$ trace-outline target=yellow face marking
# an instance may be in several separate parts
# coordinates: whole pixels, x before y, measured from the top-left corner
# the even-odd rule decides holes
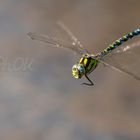
[[[78,69],[74,68],[72,71],[72,75],[76,78],[79,78],[79,73]]]

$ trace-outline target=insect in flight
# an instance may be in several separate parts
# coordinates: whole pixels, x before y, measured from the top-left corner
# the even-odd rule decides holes
[[[79,79],[85,76],[89,82],[90,83],[84,83],[82,84],[90,86],[94,85],[90,78],[87,76],[94,70],[95,70],[99,63],[102,63],[108,66],[121,72],[123,72],[133,77],[138,80],[140,80],[140,77],[132,71],[122,66],[113,66],[113,65],[106,62],[106,58],[108,58],[108,55],[112,53],[113,50],[118,48],[121,45],[130,39],[140,34],[140,30],[139,28],[129,33],[121,38],[117,40],[112,44],[99,53],[95,54],[95,55],[88,52],[83,46],[80,42],[72,33],[62,22],[58,22],[58,25],[71,37],[72,41],[72,43],[70,44],[66,44],[63,42],[59,40],[49,37],[48,36],[29,32],[28,35],[31,39],[40,41],[46,43],[47,43],[60,48],[66,48],[71,50],[77,53],[78,54],[82,55],[82,56],[78,63],[72,66],[72,73],[73,77]],[[138,42],[131,45],[132,46],[127,46],[121,50],[122,48],[119,49],[117,53],[120,54],[123,52],[130,50],[133,48],[140,46],[140,42]]]

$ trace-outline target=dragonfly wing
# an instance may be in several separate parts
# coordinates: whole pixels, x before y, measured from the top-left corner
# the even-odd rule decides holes
[[[137,51],[135,50],[140,49],[140,41],[137,41],[129,45],[121,46],[117,49],[116,48],[116,52],[115,50],[113,54],[119,54],[124,53],[124,52],[128,54],[129,53],[134,53],[134,51]]]
[[[71,38],[72,42],[76,44],[77,46],[85,51],[85,53],[89,54],[88,49],[87,51],[81,43],[70,30],[62,21],[58,21],[57,23],[62,30]]]
[[[106,66],[110,67],[110,68],[125,74],[127,74],[127,75],[132,77],[136,79],[136,80],[140,80],[140,76],[136,75],[135,73],[131,72],[127,69],[125,69],[115,66],[108,64],[108,63],[101,60],[99,61],[104,64]]]
[[[119,47],[121,48],[118,48],[111,53],[104,57],[101,61],[106,64],[110,67],[111,67],[122,72],[124,72],[128,74],[138,80],[140,80],[140,41],[138,41],[129,45],[121,46]]]
[[[29,32],[28,35],[32,40],[35,40],[49,44],[51,44],[53,46],[61,48],[65,48],[71,50],[76,53],[78,54],[82,54],[86,53],[86,50],[83,48],[72,42],[73,43],[68,43],[55,38],[52,38],[48,36],[40,34],[34,33]]]

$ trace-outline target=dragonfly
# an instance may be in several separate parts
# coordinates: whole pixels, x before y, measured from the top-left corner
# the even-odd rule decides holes
[[[101,63],[107,66],[120,72],[122,72],[138,80],[140,80],[140,75],[136,74],[133,70],[131,70],[126,66],[128,65],[114,65],[115,61],[114,63],[113,61],[111,65],[108,61],[112,53],[112,56],[116,55],[118,58],[120,54],[121,55],[126,53],[128,55],[133,50],[139,46],[140,46],[140,41],[139,41],[128,46],[123,47],[119,47],[129,40],[136,36],[138,36],[140,33],[140,28],[137,29],[131,32],[130,32],[117,40],[102,51],[96,54],[93,54],[88,51],[81,43],[73,34],[69,29],[63,22],[59,21],[58,24],[64,31],[68,34],[72,41],[72,43],[65,43],[65,42],[55,38],[41,34],[36,33],[32,32],[29,32],[28,35],[32,40],[35,40],[46,43],[59,48],[65,48],[71,50],[77,54],[80,54],[81,56],[80,60],[72,67],[72,74],[74,78],[79,79],[83,77],[84,76],[89,81],[81,84],[83,84],[89,86],[93,86],[94,84],[92,80],[90,79],[88,75],[96,69],[99,64],[100,63]],[[114,54],[113,51],[117,49],[117,50]],[[118,60],[120,61],[118,63],[122,61]]]

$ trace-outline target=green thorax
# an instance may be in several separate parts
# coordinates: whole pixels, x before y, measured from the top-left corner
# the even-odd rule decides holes
[[[80,59],[79,64],[80,64],[84,65],[86,73],[88,73],[88,74],[92,72],[97,66],[99,62],[99,61],[95,59],[88,55],[85,55]]]

